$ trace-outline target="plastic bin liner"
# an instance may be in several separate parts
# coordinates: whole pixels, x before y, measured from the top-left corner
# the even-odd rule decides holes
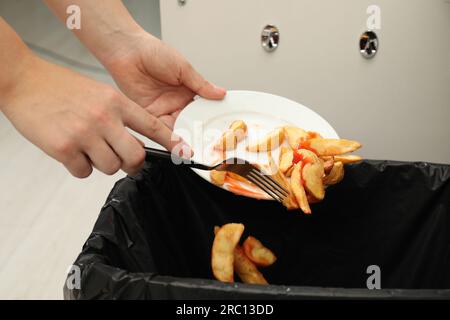
[[[81,287],[69,289],[65,283],[64,294],[66,299],[264,299],[311,298],[450,298],[450,166],[437,164],[367,160],[360,163],[346,166],[345,179],[339,184],[328,188],[324,202],[312,205],[313,214],[307,216],[299,211],[288,211],[275,201],[257,200],[235,195],[209,184],[188,168],[174,165],[166,160],[150,162],[136,177],[126,177],[116,183],[101,211],[93,230],[74,264],[81,268]],[[244,237],[251,235],[259,239],[276,253],[278,260],[273,266],[261,270],[271,285],[224,284],[213,279],[210,263],[211,248],[214,236],[213,226],[237,221],[245,225]],[[371,264],[380,267],[381,290],[367,290],[367,280],[370,275],[366,270]]]

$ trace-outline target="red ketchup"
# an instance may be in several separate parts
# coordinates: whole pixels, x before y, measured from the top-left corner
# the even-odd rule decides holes
[[[258,192],[252,191],[240,185],[239,181],[227,176],[225,179],[225,182],[229,190],[230,191],[234,193],[239,195],[243,195],[251,197],[257,197],[262,195]]]
[[[298,150],[299,149],[304,149],[314,152],[316,154],[318,154],[317,150],[315,150],[315,149],[311,147],[310,142],[311,141],[307,140],[305,141],[301,141],[299,144]]]

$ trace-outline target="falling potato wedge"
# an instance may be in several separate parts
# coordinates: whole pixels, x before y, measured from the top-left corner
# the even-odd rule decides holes
[[[242,247],[237,244],[234,250],[234,265],[233,263],[234,270],[238,275],[242,282],[250,284],[269,284],[264,277],[259,271],[256,266],[246,255]],[[220,230],[220,226],[214,226],[214,233],[216,236],[219,230]]]
[[[244,283],[250,284],[254,284],[267,285],[268,283],[262,274],[257,268],[257,267],[246,255],[243,250],[240,246],[236,246],[234,253],[234,270],[242,281]]]
[[[283,142],[285,137],[283,128],[277,128],[271,132],[265,137],[261,140],[253,144],[248,145],[247,147],[247,151],[254,152],[264,152],[270,150],[272,150],[280,146]]]
[[[248,129],[246,123],[241,120],[237,120],[232,122],[228,130],[224,132],[220,139],[218,140],[214,146],[214,149],[218,150],[227,151],[234,150],[239,142],[245,138],[247,134]]]
[[[302,184],[302,180],[301,171],[302,162],[301,161],[295,165],[291,176],[291,186],[297,202],[301,210],[306,214],[310,214],[311,210],[308,202],[305,190]]]
[[[228,172],[224,171],[211,170],[210,173],[210,179],[212,183],[218,186],[223,186],[223,185],[225,182],[225,180],[227,173]]]
[[[361,147],[360,143],[356,141],[341,139],[326,139],[317,138],[313,139],[307,140],[300,143],[300,148],[311,150],[319,156],[332,156],[339,155],[355,151]]]
[[[291,148],[295,150],[299,148],[300,142],[309,139],[309,137],[308,132],[300,128],[292,126],[286,126],[283,128],[289,144]]]
[[[234,251],[244,230],[244,224],[230,223],[221,227],[217,232],[213,243],[211,263],[213,273],[216,279],[223,282],[234,282],[233,272],[234,274]]]
[[[284,174],[290,170],[292,168],[293,164],[294,151],[290,148],[282,147],[280,154],[279,165],[279,170]]]
[[[331,185],[339,183],[343,179],[344,175],[344,166],[342,162],[338,161],[336,162],[335,162],[333,167],[329,174],[324,177],[322,182],[326,185]]]
[[[335,157],[335,161],[338,161],[343,163],[344,164],[348,164],[357,162],[362,161],[362,157],[355,155],[338,155],[336,156]]]
[[[277,259],[275,255],[271,250],[267,248],[257,239],[249,235],[243,244],[243,249],[247,257],[254,263],[258,266],[265,267],[272,265]]]

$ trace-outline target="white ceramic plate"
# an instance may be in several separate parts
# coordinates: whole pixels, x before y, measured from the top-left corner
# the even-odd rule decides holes
[[[221,159],[221,154],[213,149],[213,145],[234,120],[243,120],[248,126],[248,137],[239,143],[236,150],[227,152],[227,158],[236,156],[252,163],[257,163],[263,165],[268,163],[267,153],[250,153],[245,150],[245,146],[250,142],[255,141],[263,137],[269,132],[278,127],[286,125],[293,125],[309,131],[316,131],[326,138],[339,138],[336,132],[329,123],[314,111],[298,103],[283,97],[261,92],[249,91],[228,91],[224,101],[214,101],[198,98],[187,106],[179,115],[174,127],[174,131],[193,147],[194,153],[193,160],[204,164],[211,165],[218,163]],[[261,199],[272,199],[258,189],[253,189],[244,184],[240,186],[251,193],[237,192],[235,187],[232,192]],[[198,175],[210,182],[210,172],[193,169]],[[278,162],[279,148],[272,151],[274,159]],[[230,191],[230,186],[226,183],[222,188]]]

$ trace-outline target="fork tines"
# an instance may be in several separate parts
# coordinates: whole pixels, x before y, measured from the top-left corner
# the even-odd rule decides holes
[[[251,169],[249,173],[245,177],[252,182],[257,186],[264,191],[270,196],[279,202],[283,202],[283,201],[288,195],[288,191],[277,182],[269,175],[261,174],[260,170]]]

